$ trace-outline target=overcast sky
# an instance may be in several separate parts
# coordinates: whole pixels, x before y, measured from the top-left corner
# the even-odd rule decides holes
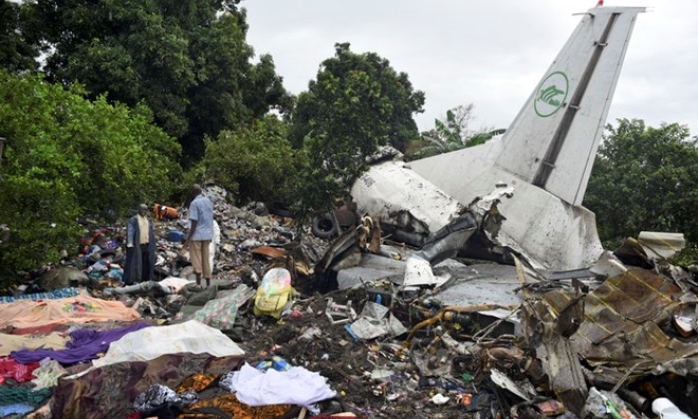
[[[596,4],[596,0],[352,0],[245,0],[240,5],[247,9],[249,26],[248,40],[258,54],[271,53],[287,89],[296,94],[307,89],[308,81],[315,78],[320,62],[334,55],[335,42],[349,42],[354,53],[372,51],[389,60],[395,70],[407,73],[415,89],[424,91],[426,96],[425,112],[415,117],[421,131],[432,128],[434,118],[443,116],[446,110],[461,104],[474,103],[475,118],[470,129],[483,127],[506,128],[515,116],[580,20],[574,13],[583,12]],[[663,122],[688,124],[693,134],[698,133],[698,81],[698,0],[641,0],[633,1],[605,0],[605,6],[645,6],[649,10],[638,17],[609,115],[609,122],[622,117],[644,119],[647,124],[655,126]]]

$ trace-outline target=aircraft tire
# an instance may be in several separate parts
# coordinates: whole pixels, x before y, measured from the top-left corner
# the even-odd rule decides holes
[[[338,227],[333,216],[332,212],[328,212],[316,216],[313,218],[312,231],[315,236],[319,238],[327,239],[332,237],[336,235],[338,231]]]

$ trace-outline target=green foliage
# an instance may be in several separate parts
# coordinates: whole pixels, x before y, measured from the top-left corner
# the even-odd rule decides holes
[[[39,44],[33,40],[31,28],[32,17],[30,12],[26,8],[22,8],[20,4],[9,1],[4,1],[0,3],[0,67],[6,71],[12,73],[19,73],[27,71],[34,71],[38,69],[38,63],[35,58],[39,55]]]
[[[325,136],[330,140],[326,147],[341,150],[358,151],[363,154],[372,153],[377,145],[392,144],[403,151],[409,141],[419,136],[412,114],[423,111],[424,95],[422,91],[414,91],[406,73],[397,73],[390,65],[388,61],[374,53],[357,54],[350,51],[350,44],[335,44],[336,52],[334,57],[323,61],[316,80],[309,82],[309,90],[299,95],[294,113],[291,139],[296,147],[300,147],[309,135],[316,139]]]
[[[396,73],[387,60],[374,53],[358,54],[351,52],[349,44],[335,44],[336,51],[335,56],[323,62],[315,80],[309,83],[309,91],[299,94],[293,116],[290,138],[295,148],[303,148],[309,158],[307,167],[302,178],[312,187],[302,190],[304,205],[318,210],[332,204],[334,196],[341,194],[364,167],[364,157],[375,152],[380,145],[391,144],[403,150],[411,140],[418,137],[418,131],[412,115],[423,110],[424,96],[422,92],[414,91],[406,73]]]
[[[503,134],[505,129],[495,129],[477,132],[468,130],[468,125],[472,117],[473,104],[465,106],[459,106],[453,109],[447,111],[445,122],[435,118],[435,128],[421,134],[421,145],[408,154],[408,159],[412,160],[428,157],[482,144],[496,136]]]
[[[48,261],[55,261],[59,251],[72,244],[78,228],[76,217],[84,214],[107,215],[122,215],[141,202],[151,202],[169,195],[172,179],[180,174],[177,162],[180,151],[179,145],[153,124],[151,113],[144,105],[131,109],[123,105],[109,105],[104,97],[89,102],[75,89],[68,91],[61,86],[47,83],[37,77],[18,77],[0,73],[0,136],[6,138],[5,151],[0,170],[2,177],[0,200],[0,224],[7,224],[12,232],[10,242],[0,244],[0,264],[15,271],[34,268]]]
[[[298,159],[298,152],[292,149],[287,139],[287,126],[272,115],[257,121],[252,125],[233,132],[223,131],[216,141],[207,141],[202,173],[206,179],[213,178],[217,184],[231,192],[238,198],[263,201],[269,204],[287,203],[292,201],[299,165],[303,161]]]
[[[642,120],[619,119],[616,127],[608,125],[594,166],[583,205],[595,212],[599,234],[603,242],[617,242],[628,237],[635,237],[642,231],[680,232],[685,234],[688,241],[694,244],[698,242],[698,220],[695,216],[695,209],[698,205],[698,143],[695,137],[691,138],[687,127],[676,124],[664,124],[657,128],[646,127]]]
[[[252,65],[253,50],[246,42],[247,25],[244,10],[238,9],[234,0],[36,0],[25,7],[32,10],[41,23],[43,39],[55,47],[55,52],[48,57],[46,70],[51,80],[68,84],[78,82],[84,85],[92,99],[107,93],[110,103],[120,102],[132,106],[144,102],[153,112],[157,123],[169,134],[177,137],[184,148],[184,156],[190,163],[203,155],[205,136],[215,138],[221,130],[234,130],[240,125],[263,116],[272,108],[288,110],[291,99],[282,86],[271,57],[263,56],[258,64]]]
[[[687,246],[671,259],[670,262],[675,265],[682,266],[686,267],[692,265],[698,265],[698,244],[694,243],[688,243]]]

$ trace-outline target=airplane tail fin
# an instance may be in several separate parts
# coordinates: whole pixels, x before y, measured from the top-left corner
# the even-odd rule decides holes
[[[503,147],[493,164],[507,171],[534,185],[544,189],[573,205],[581,205],[604,127],[611,101],[637,15],[646,9],[639,7],[609,7],[597,6],[585,13],[581,21],[502,139]]]

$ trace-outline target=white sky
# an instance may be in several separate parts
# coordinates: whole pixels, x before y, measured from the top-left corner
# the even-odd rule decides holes
[[[425,112],[415,117],[421,131],[432,128],[434,118],[441,118],[447,110],[461,104],[473,103],[475,116],[471,129],[483,127],[507,128],[581,18],[571,14],[585,11],[596,4],[596,0],[358,0],[351,1],[325,0],[245,0],[240,5],[247,9],[249,26],[248,41],[258,54],[271,53],[287,89],[296,94],[307,89],[308,81],[315,78],[320,62],[334,55],[335,42],[351,42],[351,50],[358,53],[372,51],[389,60],[394,69],[408,74],[414,88],[426,92]],[[605,6],[646,6],[649,10],[638,17],[609,115],[608,122],[622,117],[644,119],[647,124],[657,126],[662,122],[688,124],[692,133],[698,133],[698,113],[694,111],[698,101],[698,0],[605,0]]]

